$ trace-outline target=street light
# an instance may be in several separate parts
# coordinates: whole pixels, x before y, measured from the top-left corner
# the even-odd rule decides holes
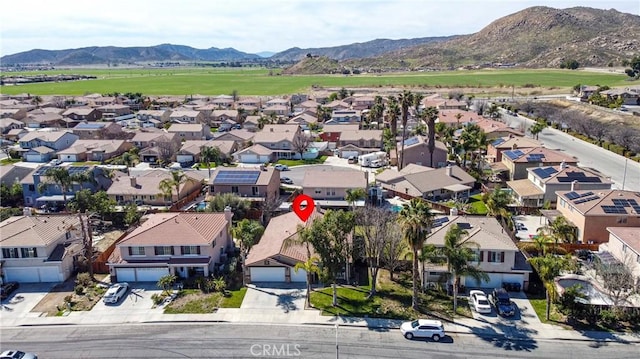
[[[336,355],[336,359],[339,359],[339,354],[338,337],[338,331],[339,325],[337,322],[335,325],[336,332],[335,330],[335,337]]]

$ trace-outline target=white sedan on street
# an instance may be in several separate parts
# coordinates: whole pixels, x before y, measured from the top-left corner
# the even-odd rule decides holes
[[[121,283],[117,283],[110,286],[105,294],[103,298],[103,303],[117,303],[121,298],[125,296],[129,287],[129,283],[123,282]]]
[[[492,309],[489,301],[485,293],[479,290],[470,290],[470,301],[473,308],[476,312],[481,313],[488,314],[492,312]]]

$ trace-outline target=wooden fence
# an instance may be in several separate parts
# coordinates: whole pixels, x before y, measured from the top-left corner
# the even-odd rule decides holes
[[[109,246],[106,250],[99,254],[97,258],[93,260],[92,266],[93,268],[93,272],[99,274],[109,274],[109,268],[107,264],[109,258],[115,249],[117,244],[127,235],[129,234],[131,230],[125,232]]]

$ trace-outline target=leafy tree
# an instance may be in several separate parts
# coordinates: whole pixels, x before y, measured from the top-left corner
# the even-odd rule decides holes
[[[545,288],[546,304],[546,308],[545,317],[548,322],[549,321],[551,300],[556,294],[554,278],[560,275],[561,271],[571,268],[571,261],[569,255],[562,257],[548,254],[540,257],[535,257],[528,259],[529,262],[536,271],[543,282]]]
[[[15,182],[10,187],[3,183],[0,186],[0,197],[2,202],[2,206],[7,207],[18,207],[22,205],[23,199],[23,191],[22,186],[19,182]]]
[[[474,278],[477,282],[484,281],[489,281],[489,276],[477,267],[470,263],[477,261],[476,251],[481,247],[475,242],[471,241],[466,238],[469,232],[461,228],[456,223],[445,233],[444,246],[437,249],[437,252],[445,258],[448,270],[453,280],[453,286],[454,314],[457,310],[457,296],[458,288],[461,276],[466,276]]]
[[[189,179],[184,172],[180,170],[170,172],[172,178],[163,179],[159,184],[159,188],[164,195],[169,195],[169,198],[172,198],[172,191],[174,188],[177,195],[176,202],[180,202],[180,189],[181,185],[185,183]],[[172,190],[168,191],[168,188],[171,188]]]
[[[141,215],[138,211],[138,206],[134,203],[128,203],[124,208],[125,215],[124,217],[124,221],[127,226],[130,226],[136,223],[141,219]]]
[[[236,226],[233,230],[233,234],[234,238],[238,241],[243,258],[245,258],[250,249],[258,242],[264,232],[265,228],[257,221],[251,220],[245,218],[237,222]]]
[[[325,214],[323,218],[315,220],[311,226],[309,236],[314,249],[318,255],[322,264],[323,274],[327,282],[332,283],[333,291],[333,306],[337,306],[337,279],[338,273],[344,270],[352,254],[349,238],[354,227],[354,212],[336,211],[328,210]]]
[[[248,201],[244,200],[236,194],[232,193],[223,193],[216,195],[209,205],[209,211],[214,212],[223,212],[226,207],[229,206],[234,214],[234,218],[238,219],[242,219],[246,217],[246,213],[250,208],[250,204]]]
[[[162,288],[164,293],[166,294],[173,285],[176,282],[177,278],[175,275],[171,274],[166,274],[168,275],[163,276],[158,280],[157,285],[160,288]]]
[[[211,178],[211,163],[215,163],[217,167],[221,163],[222,155],[220,150],[218,147],[206,146],[202,145],[200,149],[200,156],[201,162],[207,166],[208,172],[208,177]]]
[[[539,134],[547,127],[548,127],[547,121],[543,119],[537,119],[535,123],[535,124],[530,127],[529,132],[534,136],[536,140],[538,140]]]
[[[213,286],[215,291],[218,291],[225,295],[226,292],[227,284],[224,278],[222,277],[218,277],[213,280]]]
[[[46,191],[46,187],[49,183],[53,183],[58,186],[61,190],[63,198],[63,203],[66,208],[67,202],[67,193],[69,192],[72,185],[73,181],[66,167],[60,167],[56,166],[50,168],[45,171],[43,180],[40,184],[38,190],[40,192]]]
[[[344,87],[340,89],[338,93],[338,98],[342,100],[343,99],[347,98],[349,96],[349,92]]]
[[[636,79],[640,78],[640,56],[634,56],[632,60],[628,61],[626,65],[623,64],[623,66],[630,66],[631,68],[626,69],[625,72],[628,76]]]
[[[580,65],[578,61],[574,59],[571,59],[564,61],[560,64],[560,68],[565,69],[569,69],[574,70],[578,68],[579,68]]]
[[[311,142],[310,138],[303,134],[299,134],[301,135],[295,137],[292,142],[292,146],[295,151],[300,154],[300,159],[303,159],[303,153],[308,149]]]
[[[506,191],[502,190],[501,186],[495,186],[493,191],[488,193],[483,196],[483,200],[487,207],[488,211],[488,215],[493,216],[500,215],[500,209],[506,209],[511,202],[512,198],[510,193]]]
[[[367,194],[365,190],[362,188],[356,188],[354,189],[347,189],[346,192],[346,198],[345,198],[347,202],[352,208],[352,210],[355,210],[355,205],[357,201],[365,199]]]
[[[409,203],[404,205],[399,214],[399,221],[403,234],[405,240],[412,251],[413,255],[412,261],[413,263],[413,290],[412,305],[414,309],[418,310],[418,280],[419,276],[418,261],[418,253],[424,246],[427,236],[431,229],[433,221],[434,214],[425,202],[418,198],[414,198]]]

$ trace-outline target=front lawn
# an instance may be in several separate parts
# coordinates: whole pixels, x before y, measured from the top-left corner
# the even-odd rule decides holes
[[[20,162],[21,162],[21,160],[20,158],[14,159],[16,158],[8,158],[8,157],[0,160],[0,165],[6,165],[15,163]]]
[[[199,314],[211,313],[218,309],[222,300],[222,294],[218,292],[214,293],[204,293],[198,289],[185,289],[180,291],[175,299],[165,307],[164,312],[166,314],[184,314],[188,313]]]
[[[430,317],[451,318],[453,311],[452,298],[447,295],[436,290],[430,290],[419,294],[420,307],[418,311],[414,310],[411,306],[412,297],[411,276],[407,274],[399,274],[395,281],[391,281],[387,271],[381,271],[378,280],[377,295],[370,299],[366,299],[371,286],[338,286],[338,306],[332,307],[332,287],[315,290],[311,293],[311,305],[315,308],[321,310],[323,315],[339,315],[360,317],[400,319],[407,320],[422,317]],[[471,317],[467,301],[459,297],[457,315]]]
[[[286,165],[289,167],[292,167],[301,165],[322,164],[327,160],[328,156],[321,156],[321,157],[314,159],[297,160],[293,160],[281,159],[277,161],[277,164],[281,164]]]
[[[485,215],[489,212],[485,204],[482,200],[482,193],[471,196],[468,203],[470,207],[473,214],[480,215]]]
[[[247,290],[246,286],[239,289],[231,291],[227,291],[222,301],[221,306],[223,308],[240,308]]]

